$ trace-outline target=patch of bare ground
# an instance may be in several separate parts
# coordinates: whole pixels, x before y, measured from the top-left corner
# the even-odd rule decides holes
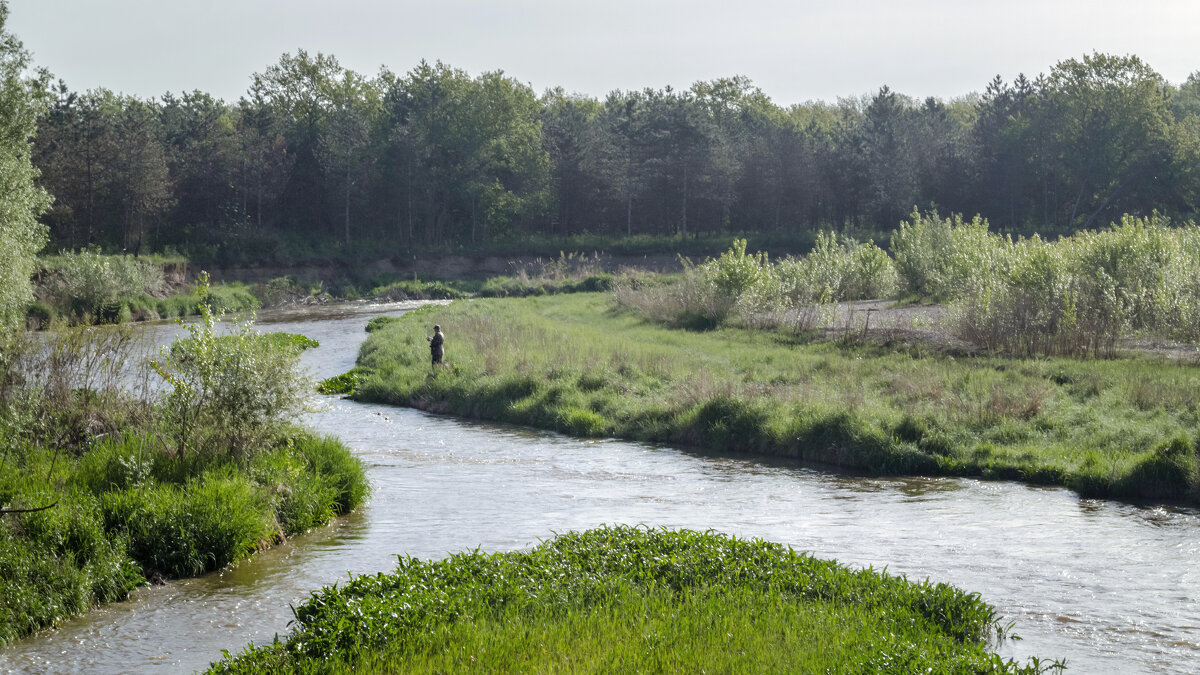
[[[970,355],[981,351],[977,346],[954,336],[948,326],[949,312],[945,306],[934,304],[899,304],[890,300],[865,300],[839,303],[831,309],[832,317],[821,331],[823,339],[876,344],[887,347],[903,348],[916,347],[934,352],[955,355]]]
[[[899,304],[890,300],[866,300],[838,303],[834,309],[832,321],[822,331],[823,338],[833,340],[848,340],[894,347],[920,346],[936,353],[971,355],[982,351],[979,346],[955,337],[950,324],[950,311],[944,304]],[[1192,363],[1200,363],[1200,345],[1146,336],[1133,336],[1118,341],[1118,353],[1148,355]]]

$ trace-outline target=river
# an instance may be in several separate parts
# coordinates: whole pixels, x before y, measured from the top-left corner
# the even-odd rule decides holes
[[[857,477],[823,471],[782,460],[717,455],[615,440],[583,440],[516,427],[470,422],[404,409],[329,398],[326,409],[309,415],[308,425],[346,441],[367,464],[374,495],[359,511],[215,574],[137,590],[127,602],[113,603],[0,651],[0,672],[190,672],[252,641],[261,643],[287,631],[292,606],[313,590],[353,574],[391,570],[398,553],[431,558],[478,547],[486,551],[523,549],[558,532],[619,523],[715,530],[776,541],[848,564],[951,583],[984,596],[1024,638],[998,646],[1004,657],[1066,658],[1070,673],[1191,673],[1200,668],[1200,511],[1178,507],[1145,507],[1080,498],[1070,490],[966,479]],[[351,368],[369,318],[377,313],[401,314],[407,306],[344,306],[263,313],[261,328],[303,333],[322,343],[303,358],[314,375],[324,378]],[[177,328],[157,327],[162,340]]]

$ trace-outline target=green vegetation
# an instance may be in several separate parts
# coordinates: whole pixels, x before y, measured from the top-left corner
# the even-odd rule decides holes
[[[34,159],[56,203],[43,217],[55,251],[97,244],[107,251],[178,251],[205,263],[333,261],[360,268],[363,261],[439,254],[554,255],[560,250],[716,255],[733,235],[776,253],[807,251],[821,228],[871,238],[891,229],[915,207],[981,215],[1003,232],[1063,235],[1118,219],[1124,212],[1145,217],[1154,209],[1178,219],[1196,218],[1200,183],[1200,72],[1171,83],[1138,57],[1093,53],[1047,65],[1044,73],[976,84],[981,94],[943,99],[881,87],[867,95],[783,106],[741,74],[696,83],[685,90],[667,88],[615,91],[599,99],[555,89],[535,92],[515,73],[468,73],[444,63],[394,64],[376,75],[354,72],[333,57],[301,49],[253,73],[254,95],[228,102],[197,91],[140,100],[101,88],[80,92],[58,89],[38,131]]]
[[[377,300],[394,301],[437,299],[461,299],[469,296],[466,292],[456,286],[446,282],[436,281],[403,280],[377,287],[370,291],[370,296]]]
[[[0,646],[100,604],[120,599],[143,580],[192,576],[222,568],[288,536],[320,525],[362,503],[367,487],[363,468],[338,441],[294,431],[242,461],[228,455],[182,458],[164,451],[151,430],[126,428],[125,432],[100,439],[74,452],[40,445],[7,447],[0,476],[0,505],[16,510],[54,505],[46,510],[5,515],[0,522]]]
[[[164,421],[175,452],[182,457],[190,448],[207,454],[218,450],[241,456],[260,446],[301,411],[312,385],[299,372],[298,354],[317,343],[305,337],[288,335],[270,338],[254,330],[251,321],[242,322],[235,333],[218,337],[215,326],[220,319],[203,299],[199,304],[202,321],[184,325],[189,335],[164,349],[151,366],[171,387],[162,408]],[[207,288],[207,276],[201,274],[201,298]]]
[[[949,301],[952,319],[947,327],[954,335],[988,350],[1018,354],[1115,355],[1118,340],[1134,335],[1200,342],[1200,282],[1194,271],[1200,267],[1200,229],[1193,223],[1179,228],[1157,215],[1144,219],[1127,216],[1103,231],[1084,231],[1052,241],[1005,237],[989,232],[987,221],[977,217],[967,223],[958,215],[945,219],[916,212],[890,238],[894,259],[870,242],[862,243],[821,232],[811,253],[772,263],[764,252],[748,254],[745,240],[737,240],[723,256],[689,268],[678,283],[658,286],[616,284],[618,303],[647,319],[678,327],[707,328],[725,324],[803,332],[829,324],[833,301],[894,297]]]
[[[471,417],[526,424],[586,436],[615,436],[726,450],[785,455],[879,473],[973,475],[1070,486],[1085,495],[1199,501],[1200,485],[1196,449],[1200,410],[1200,372],[1195,365],[1148,357],[1085,361],[1062,358],[1018,359],[943,353],[919,343],[893,346],[845,341],[813,341],[788,333],[725,326],[708,332],[674,331],[613,310],[606,295],[579,294],[541,298],[481,300],[415,311],[369,336],[360,353],[358,398]],[[446,367],[430,369],[423,336],[430,323],[441,324],[447,334]]]
[[[34,183],[38,173],[31,162],[31,140],[36,131],[38,116],[45,109],[48,74],[33,78],[28,77],[29,54],[18,39],[5,30],[9,12],[7,3],[0,1],[0,111],[0,203],[0,363],[4,358],[4,341],[7,332],[22,320],[24,307],[32,300],[30,277],[34,270],[35,257],[48,238],[48,229],[36,220],[51,203],[50,195]]]
[[[286,640],[248,649],[213,665],[212,673],[341,672],[606,672],[852,672],[1038,673],[1060,668],[1058,664],[1017,665],[986,651],[987,640],[1004,634],[994,610],[977,596],[943,584],[917,583],[868,569],[857,571],[761,540],[742,540],[715,533],[608,527],[558,536],[526,552],[495,554],[461,553],[435,563],[402,556],[394,573],[357,576],[344,585],[323,588],[295,610],[295,627]]]
[[[260,306],[260,302],[245,285],[235,283],[209,287],[207,279],[188,287],[184,293],[170,293],[161,263],[122,255],[104,255],[94,248],[77,252],[65,251],[55,256],[40,259],[42,269],[36,293],[39,300],[27,310],[27,320],[39,327],[46,327],[58,316],[73,324],[106,323],[121,323],[133,320],[167,319],[196,315],[202,302],[215,312],[252,310]]]
[[[354,368],[347,372],[340,375],[327,378],[317,385],[317,392],[324,395],[340,395],[351,394],[357,390],[361,379],[361,374],[358,368]]]
[[[237,561],[288,536],[321,524],[360,505],[368,489],[363,465],[336,439],[315,437],[289,423],[304,406],[312,384],[299,372],[299,354],[317,343],[301,335],[261,335],[246,322],[231,334],[218,336],[210,303],[200,302],[201,322],[187,325],[189,336],[162,350],[154,366],[170,385],[166,394],[130,392],[152,374],[141,366],[144,348],[130,326],[63,327],[42,336],[13,333],[0,367],[0,645],[105,602],[120,599],[143,580],[198,575]],[[202,277],[198,295],[207,299],[206,279]]]

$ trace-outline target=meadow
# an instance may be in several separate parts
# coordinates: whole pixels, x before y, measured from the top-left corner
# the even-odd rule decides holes
[[[675,329],[621,307],[611,294],[586,293],[521,299],[479,299],[419,310],[377,326],[360,351],[353,395],[357,399],[411,406],[439,413],[524,424],[582,436],[609,436],[728,451],[781,455],[871,473],[978,476],[1068,486],[1087,496],[1196,502],[1200,494],[1196,444],[1200,410],[1200,367],[1148,354],[1111,359],[952,353],[915,343],[884,344],[866,340],[822,339],[811,334],[725,325],[705,331]],[[447,332],[446,366],[431,369],[425,337],[436,322]]]

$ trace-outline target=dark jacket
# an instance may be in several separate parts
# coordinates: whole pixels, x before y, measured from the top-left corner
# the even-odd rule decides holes
[[[444,334],[437,331],[430,339],[431,358],[435,362],[441,362],[442,358],[444,355]]]

